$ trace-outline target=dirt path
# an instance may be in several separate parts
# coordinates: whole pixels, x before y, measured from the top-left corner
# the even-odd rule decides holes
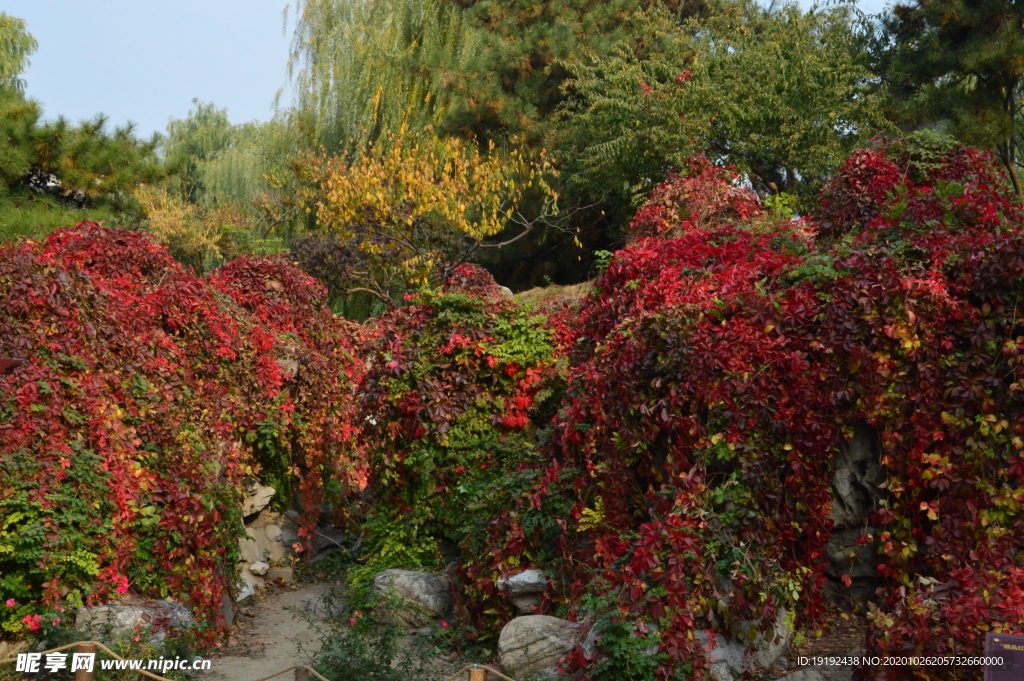
[[[264,595],[254,604],[243,606],[229,646],[221,650],[220,656],[212,659],[211,672],[207,678],[213,681],[253,681],[294,665],[307,664],[319,645],[319,635],[299,614],[329,591],[329,584],[315,583],[281,587]],[[293,672],[277,677],[282,681],[293,681]]]

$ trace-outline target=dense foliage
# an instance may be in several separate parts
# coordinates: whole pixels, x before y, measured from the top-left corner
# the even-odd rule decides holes
[[[23,92],[25,83],[21,76],[27,68],[28,58],[36,49],[37,43],[26,29],[25,21],[0,12],[0,61],[0,95],[5,96],[12,94],[19,94]]]
[[[503,502],[502,490],[509,488],[519,492],[523,468],[538,460],[533,444],[540,415],[553,397],[554,364],[552,342],[541,317],[531,317],[503,298],[487,272],[465,265],[456,271],[450,291],[418,295],[407,307],[392,312],[374,321],[379,335],[368,349],[369,367],[362,391],[362,409],[366,419],[363,434],[370,472],[369,490],[373,503],[367,524],[371,571],[385,567],[433,566],[444,550],[450,558],[458,558],[460,545],[486,533],[486,525]]]
[[[791,4],[772,14],[757,6],[733,6],[709,16],[691,19],[680,26],[668,12],[656,10],[634,16],[630,38],[618,42],[606,56],[571,63],[574,79],[566,87],[573,96],[566,105],[558,143],[571,189],[589,196],[646,197],[671,167],[679,169],[690,155],[704,153],[745,173],[760,197],[787,191],[809,200],[854,149],[886,124],[866,83],[869,73],[855,33],[855,16],[850,7],[817,8],[804,12]]]
[[[185,600],[207,624],[216,624],[237,561],[240,483],[246,475],[260,475],[285,489],[295,486],[295,497],[305,512],[301,533],[306,535],[319,514],[326,490],[342,497],[349,479],[351,387],[361,369],[352,352],[352,331],[323,307],[323,287],[286,262],[240,259],[202,280],[171,259],[166,250],[140,234],[85,224],[52,234],[45,242],[8,245],[0,253],[0,354],[27,358],[27,364],[0,379],[3,397],[0,403],[0,600],[14,599],[0,623],[8,634],[25,630],[24,617],[48,608],[64,608],[105,599],[112,590]]]
[[[968,145],[992,149],[1005,167],[1017,192],[1022,192],[1018,171],[1024,160],[1022,150],[1022,85],[1024,81],[1024,8],[1012,1],[959,2],[947,0],[918,0],[895,4],[879,23],[875,53],[877,74],[891,100],[891,117],[905,124],[939,125]]]
[[[656,678],[690,678],[703,664],[692,631],[710,626],[743,639],[746,621],[771,623],[781,607],[811,620],[822,613],[832,480],[829,461],[858,424],[869,424],[881,435],[885,493],[860,541],[878,546],[884,594],[869,636],[869,651],[896,654],[977,651],[984,632],[1024,630],[1020,604],[1024,486],[1021,458],[1024,411],[1019,407],[1018,307],[1024,263],[1020,208],[990,156],[917,137],[856,153],[824,193],[819,223],[773,219],[731,185],[729,174],[696,164],[699,189],[692,179],[672,180],[635,219],[636,243],[617,253],[574,325],[575,339],[566,400],[557,418],[552,457],[536,488],[502,516],[485,564],[510,570],[557,544],[563,597],[622,618],[658,647]],[[574,668],[609,679],[617,639],[611,635],[602,655],[574,657]],[[570,498],[574,504],[555,533],[539,519]],[[690,204],[689,196],[726,198]]]
[[[521,234],[556,210],[556,195],[547,182],[552,170],[548,162],[529,163],[518,152],[482,154],[474,143],[452,138],[417,137],[404,129],[386,135],[383,143],[358,152],[351,160],[339,157],[324,160],[316,175],[323,197],[317,204],[317,218],[324,228],[339,239],[348,255],[349,268],[331,274],[349,281],[349,291],[364,290],[392,306],[407,292],[444,281],[479,248],[489,248],[481,242],[514,225]],[[528,220],[521,212],[525,197],[531,190],[541,195],[541,213]]]

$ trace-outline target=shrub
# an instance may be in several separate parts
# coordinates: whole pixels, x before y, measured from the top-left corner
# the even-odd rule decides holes
[[[326,479],[348,475],[350,387],[358,378],[352,331],[323,308],[324,289],[284,261],[237,260],[204,281],[184,269],[161,247],[141,234],[85,224],[53,233],[44,243],[25,242],[0,249],[0,290],[6,303],[0,317],[2,354],[25,357],[28,363],[0,380],[0,510],[0,600],[14,599],[35,612],[102,601],[114,591],[183,598],[206,624],[214,624],[236,563],[241,478],[275,466],[299,481],[298,500],[305,512],[301,531],[307,534],[319,511]],[[0,622],[7,633],[23,631],[20,609]]]
[[[886,141],[855,155],[823,193],[821,222],[781,220],[761,214],[741,192],[732,192],[715,220],[693,220],[702,210],[690,197],[720,196],[721,171],[701,171],[663,187],[635,219],[636,243],[617,253],[574,321],[567,397],[555,423],[546,471],[514,509],[491,527],[492,554],[534,553],[554,542],[561,556],[550,565],[564,587],[555,600],[611,604],[603,611],[575,608],[572,617],[608,617],[607,632],[622,622],[648,630],[661,664],[648,678],[688,678],[703,674],[704,659],[691,632],[709,626],[742,639],[752,632],[743,622],[760,622],[766,630],[781,607],[813,620],[823,612],[825,545],[831,533],[831,458],[857,424],[870,423],[881,435],[885,493],[872,524],[882,531],[861,541],[878,545],[884,592],[868,638],[869,651],[880,654],[975,653],[983,631],[1024,631],[1024,615],[1012,595],[1021,589],[1024,483],[1018,302],[1024,291],[1024,238],[1021,210],[989,156],[920,137]],[[579,649],[569,666],[592,679],[617,666],[616,647],[589,658]],[[915,671],[888,668],[887,679]],[[565,529],[560,537],[547,529],[553,521]]]
[[[540,460],[534,446],[546,403],[553,399],[556,373],[551,339],[541,316],[527,317],[510,301],[502,300],[494,281],[481,269],[464,266],[456,272],[455,285],[446,292],[427,292],[411,298],[410,305],[378,319],[379,335],[369,349],[369,366],[363,388],[364,437],[371,474],[369,487],[374,505],[367,522],[370,559],[365,573],[388,567],[438,566],[442,543],[451,556],[473,536],[486,536],[486,524],[504,502],[503,490],[510,487],[520,491],[531,466]]]

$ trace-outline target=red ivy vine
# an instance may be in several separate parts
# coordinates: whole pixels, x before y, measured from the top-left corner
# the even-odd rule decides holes
[[[216,625],[236,562],[241,479],[258,471],[270,454],[284,455],[300,481],[304,534],[317,519],[326,481],[350,473],[352,387],[360,378],[353,331],[324,308],[324,288],[288,262],[240,259],[203,279],[192,274],[142,234],[85,224],[54,233],[43,243],[25,242],[0,248],[0,353],[27,358],[27,364],[0,379],[0,575],[0,598],[16,602],[2,625],[16,634],[23,612],[103,601],[113,589],[157,597],[172,595],[188,603],[203,622]],[[261,448],[253,445],[255,431],[261,432]]]
[[[1021,400],[1024,340],[1024,237],[1022,208],[988,155],[919,137],[885,142],[854,155],[823,193],[821,214],[797,221],[771,219],[726,171],[696,160],[687,177],[668,180],[633,221],[634,243],[618,253],[577,316],[567,398],[558,417],[547,471],[518,507],[493,529],[493,556],[559,542],[562,598],[575,604],[590,593],[613,603],[609,617],[631,623],[636,637],[657,630],[658,679],[701,675],[705,661],[692,632],[709,627],[739,637],[750,620],[769,627],[781,606],[811,620],[823,613],[825,546],[831,531],[831,463],[839,445],[861,423],[879,431],[886,484],[868,543],[877,545],[884,584],[867,643],[870,652],[882,654],[978,653],[986,631],[1024,631],[1024,543],[1024,409]],[[529,514],[545,513],[566,497],[573,501],[559,534],[525,530]],[[569,665],[584,678],[602,662],[579,649]],[[921,675],[920,669],[865,669],[881,678]]]

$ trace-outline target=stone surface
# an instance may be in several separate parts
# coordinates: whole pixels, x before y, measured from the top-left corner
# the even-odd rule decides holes
[[[290,380],[296,377],[301,367],[300,363],[297,359],[289,358],[285,358],[283,359],[278,359],[277,363],[283,375],[284,380]]]
[[[266,551],[259,544],[256,540],[256,536],[254,532],[248,528],[245,528],[245,535],[239,539],[239,548],[242,561],[252,564],[263,562],[266,557]]]
[[[509,594],[513,605],[520,614],[527,615],[534,614],[536,607],[540,605],[543,593],[548,589],[547,577],[540,570],[530,569],[508,577],[499,578],[497,585],[499,589]]]
[[[290,567],[273,567],[268,569],[264,575],[266,579],[274,579],[289,583],[294,581],[294,570]]]
[[[15,657],[18,653],[25,652],[28,648],[28,643],[24,641],[16,641],[12,642],[4,641],[0,641],[0,659],[6,659],[11,657]]]
[[[236,601],[232,595],[229,593],[224,595],[221,601],[219,609],[220,617],[227,626],[233,626],[238,615],[239,609]]]
[[[257,561],[249,565],[248,570],[254,575],[260,576],[264,576],[270,568],[269,564],[261,561]]]
[[[703,647],[708,662],[710,675],[716,681],[733,681],[743,673],[745,662],[745,647],[737,641],[715,632],[700,630],[693,632]]]
[[[784,656],[792,642],[794,631],[788,613],[785,609],[779,608],[772,632],[767,636],[760,634],[756,637],[752,646],[747,650],[746,657],[747,667],[766,668],[773,666],[778,660]]]
[[[877,432],[866,424],[855,425],[853,440],[841,444],[834,461],[833,473],[831,518],[835,523],[826,551],[829,561],[825,573],[831,578],[826,590],[830,601],[851,608],[868,601],[872,598],[879,583],[877,572],[877,543],[857,544],[856,537],[863,535],[879,536],[879,530],[869,525],[871,516],[881,505],[882,491],[878,485],[883,481]],[[843,576],[850,578],[851,584],[848,588],[844,583]]]
[[[530,569],[508,577],[503,577],[498,579],[498,588],[509,593],[513,596],[536,593],[542,593],[547,590],[547,578],[541,571],[534,569]]]
[[[747,671],[769,668],[785,655],[792,641],[793,632],[787,611],[780,608],[770,635],[757,634],[752,644],[748,646],[718,632],[696,631],[695,634],[704,648],[709,664],[711,676],[717,681],[731,681]],[[745,635],[757,624],[750,622],[742,625]]]
[[[236,602],[240,603],[253,596],[265,587],[265,580],[252,572],[252,566],[243,566],[239,569],[239,575],[242,581],[237,585],[238,591],[235,597]],[[262,565],[268,567],[264,562]]]
[[[834,530],[826,546],[826,555],[829,561],[824,573],[831,578],[827,585],[827,593],[831,602],[847,606],[865,603],[875,598],[875,591],[880,583],[877,571],[878,557],[878,538],[881,532],[880,528],[870,527]],[[857,536],[870,535],[876,540],[862,545],[857,543]],[[848,588],[841,579],[846,574],[852,579]]]
[[[855,528],[864,528],[871,514],[877,509],[880,492],[878,485],[882,479],[876,433],[871,427],[859,425],[854,428],[854,437],[850,442],[841,444],[834,461],[833,486],[833,506],[830,517],[835,523],[836,529]]]
[[[125,635],[133,635],[138,631],[148,631],[155,639],[162,640],[168,632],[189,627],[194,623],[189,609],[173,601],[155,601],[136,599],[126,599],[115,603],[98,606],[78,608],[76,619],[76,629],[99,640],[109,641]]]
[[[498,649],[501,666],[510,675],[517,678],[532,674],[553,675],[562,659],[578,644],[583,628],[582,624],[542,615],[532,615],[514,618],[503,628],[498,641]]]
[[[329,592],[322,595],[303,599],[299,604],[300,609],[315,619],[321,620],[340,616],[345,612],[346,604],[337,592]]]
[[[446,616],[452,609],[452,596],[448,578],[437,574],[414,571],[390,569],[378,573],[373,580],[376,591],[386,594],[391,594],[401,599],[408,607],[398,614],[399,623],[408,628],[416,628],[429,626],[433,619]]]
[[[292,555],[292,545],[298,541],[297,525],[290,516],[264,508],[254,520],[246,526],[246,534],[251,544],[244,538],[240,542],[244,560],[251,563],[260,562],[279,562]]]
[[[316,527],[313,539],[313,554],[314,556],[330,552],[342,547],[342,543],[346,538],[344,531],[331,527]]]
[[[256,479],[248,478],[246,485],[245,496],[242,506],[242,516],[247,517],[259,512],[266,508],[276,492],[275,488],[260,484]]]

